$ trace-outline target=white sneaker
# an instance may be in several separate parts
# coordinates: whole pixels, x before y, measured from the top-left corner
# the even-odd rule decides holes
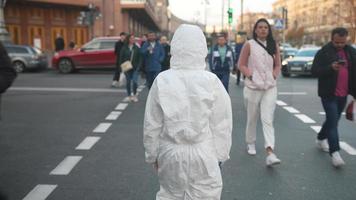
[[[247,151],[249,155],[256,155],[256,151],[255,144],[248,144],[247,147]]]
[[[277,158],[277,157],[274,153],[270,153],[266,158],[266,164],[267,166],[271,166],[276,165],[281,163],[281,160]]]
[[[124,102],[126,103],[131,101],[131,96],[128,96],[124,98],[123,101]]]
[[[131,99],[132,101],[136,103],[137,101],[138,103],[138,99],[137,95],[133,95]]]
[[[337,168],[342,166],[346,164],[345,163],[343,159],[341,157],[338,151],[337,151],[333,153],[332,152],[331,159],[332,157],[332,162],[333,166]]]
[[[111,87],[118,87],[118,81],[113,81],[111,85]]]
[[[322,140],[318,140],[317,138],[316,143],[318,148],[325,152],[329,152],[329,147],[327,139]]]

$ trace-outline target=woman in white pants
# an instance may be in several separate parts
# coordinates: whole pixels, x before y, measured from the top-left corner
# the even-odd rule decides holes
[[[281,66],[279,49],[274,39],[273,38],[271,28],[267,20],[262,18],[257,21],[254,27],[253,34],[253,39],[246,42],[241,52],[238,66],[240,70],[246,77],[244,91],[244,99],[247,110],[247,120],[246,133],[247,151],[251,156],[256,154],[255,142],[256,140],[256,125],[258,116],[260,115],[262,124],[265,143],[265,147],[267,154],[266,162],[267,166],[272,166],[281,162],[273,152],[275,145],[275,137],[273,123],[274,118],[275,104],[277,97],[277,93],[276,80],[280,72]]]

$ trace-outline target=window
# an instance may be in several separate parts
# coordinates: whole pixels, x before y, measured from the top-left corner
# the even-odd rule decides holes
[[[7,29],[11,37],[11,41],[15,44],[21,44],[21,30],[20,26],[16,25],[9,25],[8,24]]]
[[[29,44],[34,47],[35,39],[39,39],[41,42],[41,46],[38,48],[43,48],[43,44],[45,40],[45,34],[44,27],[38,26],[29,26],[28,29],[28,44]]]
[[[65,16],[66,14],[65,10],[59,9],[51,9],[51,18],[54,20],[61,20],[59,21],[65,20]]]
[[[34,8],[30,8],[29,17],[33,19],[44,19],[44,10],[42,8],[32,7]]]
[[[28,54],[29,53],[27,49],[23,47],[12,47],[14,52],[14,53],[21,54]]]
[[[91,42],[86,45],[85,46],[84,48],[88,50],[95,50],[99,49],[100,45],[100,42],[98,41],[94,41],[92,42]]]
[[[116,41],[101,41],[100,44],[100,49],[114,49]]]
[[[88,40],[88,33],[87,28],[75,28],[74,30],[73,28],[74,41],[76,45],[81,46],[87,42]]]

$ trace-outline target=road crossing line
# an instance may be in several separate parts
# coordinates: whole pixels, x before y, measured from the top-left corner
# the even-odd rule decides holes
[[[112,124],[113,123],[101,123],[92,131],[95,133],[104,133],[109,129]]]
[[[67,156],[55,169],[50,172],[50,175],[68,175],[71,171],[79,162],[82,158],[82,156]]]
[[[320,115],[325,115],[327,113],[323,112],[319,112]],[[344,112],[342,112],[342,115],[346,115],[346,113]]]
[[[286,106],[288,105],[284,102],[280,100],[277,100],[276,103],[278,106]]]
[[[311,130],[312,129],[317,133],[319,133],[322,127],[320,126],[311,126]]]
[[[129,103],[119,103],[115,109],[116,110],[125,110],[127,108],[128,104]]]
[[[302,121],[303,122],[307,124],[317,123],[315,121],[306,115],[304,114],[295,114],[295,118],[296,117]]]
[[[356,155],[356,149],[355,149],[351,146],[345,142],[344,141],[340,141],[342,142],[339,142],[340,146],[340,148],[347,152],[348,154],[352,155]]]
[[[106,118],[106,120],[117,120],[117,119],[122,113],[123,112],[117,111],[112,111]]]
[[[89,150],[102,138],[98,137],[86,137],[76,148],[76,150]]]
[[[54,88],[48,87],[12,87],[8,90],[13,91],[34,91],[53,92],[89,92],[108,93],[123,93],[127,91],[123,89],[115,89],[97,88],[70,88],[52,87]]]
[[[307,93],[305,92],[278,92],[278,95],[307,95]]]
[[[283,109],[287,110],[288,112],[294,114],[299,113],[301,112],[296,109],[292,107],[288,106],[284,106]]]
[[[39,184],[24,197],[23,200],[44,200],[56,189],[57,185],[51,185]]]

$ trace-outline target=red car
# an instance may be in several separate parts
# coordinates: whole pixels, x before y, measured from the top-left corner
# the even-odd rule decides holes
[[[67,50],[61,51],[55,54],[52,60],[52,66],[57,69],[62,73],[72,73],[75,69],[92,68],[114,68],[116,63],[116,56],[114,52],[115,44],[119,39],[119,37],[98,37],[84,45],[80,48],[73,50]]]

